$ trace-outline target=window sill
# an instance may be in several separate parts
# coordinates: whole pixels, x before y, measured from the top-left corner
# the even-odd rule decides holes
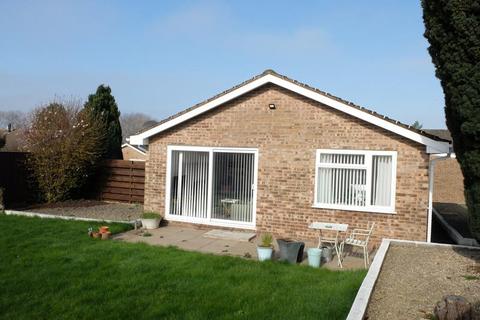
[[[337,206],[333,205],[331,206],[318,204],[314,204],[311,208],[321,209],[334,210],[345,211],[364,212],[368,213],[389,214],[396,214],[396,212],[394,209],[372,208],[356,208],[345,206]]]

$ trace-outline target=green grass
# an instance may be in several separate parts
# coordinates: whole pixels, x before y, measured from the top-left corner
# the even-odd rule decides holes
[[[265,319],[345,319],[366,271],[332,271],[272,262],[264,263],[232,257],[216,256],[140,244],[125,243],[118,241],[104,241],[87,237],[87,230],[89,226],[98,227],[95,223],[8,216],[0,214],[0,318],[7,319]],[[111,231],[115,233],[127,229],[126,225],[110,224]]]

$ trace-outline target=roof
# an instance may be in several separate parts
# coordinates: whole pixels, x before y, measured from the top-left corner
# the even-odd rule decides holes
[[[443,139],[451,142],[453,141],[452,138],[450,131],[447,129],[424,129],[424,131],[432,135],[439,137]]]
[[[5,144],[3,148],[0,148],[0,152],[20,152],[24,146],[24,142],[23,133],[21,130],[14,130],[9,132],[6,130],[0,129],[0,136],[5,136]]]
[[[450,141],[424,131],[412,127],[340,98],[277,73],[272,70],[267,70],[262,73],[213,97],[171,116],[159,122],[153,126],[145,129],[130,137],[130,143],[139,144],[148,144],[148,138],[190,119],[210,110],[268,83],[274,84],[346,113],[373,124],[425,145],[428,153],[441,153],[449,151],[449,145]]]
[[[143,146],[139,145],[132,145],[128,143],[126,143],[121,145],[122,149],[125,147],[127,147],[131,148],[137,152],[142,153],[140,154],[145,155],[147,151]]]

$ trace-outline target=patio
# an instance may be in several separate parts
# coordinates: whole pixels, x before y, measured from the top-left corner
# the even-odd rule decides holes
[[[184,250],[221,255],[226,255],[242,257],[248,259],[257,259],[256,245],[259,240],[258,237],[248,241],[212,238],[205,235],[208,231],[218,229],[206,229],[181,225],[171,225],[148,231],[146,236],[146,231],[139,229],[130,231],[116,235],[113,239],[130,242],[143,242],[151,245],[164,246],[174,246]],[[353,254],[349,252],[343,261],[344,269],[360,269],[364,267],[362,254],[358,251],[353,251]],[[333,260],[322,265],[321,267],[336,270],[340,269],[337,264],[337,258],[335,255]],[[305,241],[306,248],[316,247],[316,242],[312,241]],[[302,265],[308,265],[306,252],[305,251]],[[275,253],[278,253],[278,248],[275,240]]]

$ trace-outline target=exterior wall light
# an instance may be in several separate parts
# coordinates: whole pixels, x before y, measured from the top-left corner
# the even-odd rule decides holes
[[[270,110],[276,109],[276,108],[275,104],[269,104],[269,109],[272,109]]]

